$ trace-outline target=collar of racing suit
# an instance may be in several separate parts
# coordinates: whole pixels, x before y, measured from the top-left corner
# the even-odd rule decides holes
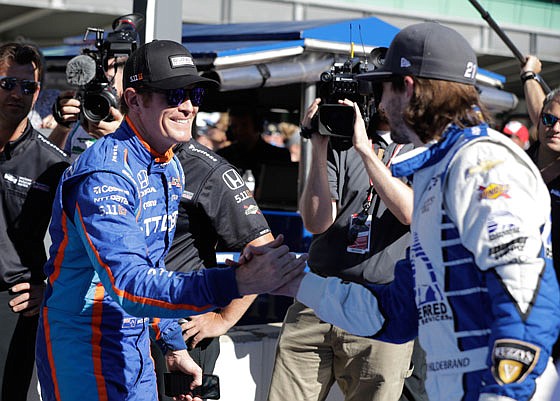
[[[130,116],[125,117],[126,122],[130,127],[141,143],[149,152],[154,157],[156,162],[161,163],[166,163],[170,162],[174,155],[172,148],[168,149],[164,154],[159,153],[152,148],[148,142],[146,142],[133,123],[129,117]]]
[[[463,141],[467,141],[475,137],[487,136],[488,124],[482,124],[466,128],[462,128],[454,124],[450,124],[446,129],[439,140],[430,142],[423,146],[415,149],[402,155],[396,156],[390,168],[394,177],[404,177],[413,175],[416,171],[430,166],[440,161],[456,143],[460,139]]]

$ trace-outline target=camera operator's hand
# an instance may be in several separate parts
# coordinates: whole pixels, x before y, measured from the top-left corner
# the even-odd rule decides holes
[[[301,128],[311,130],[314,124],[312,120],[319,117],[317,115],[319,109],[319,105],[321,101],[321,98],[316,98],[307,109],[302,119]],[[313,132],[311,136],[311,140],[312,144],[314,150],[318,149],[322,150],[321,154],[325,154],[329,140],[328,136],[321,135],[317,132]]]
[[[311,104],[308,108],[303,116],[301,124],[301,126],[307,128],[307,129],[311,129],[313,125],[312,122],[313,119],[317,113],[318,112],[319,104],[322,100],[320,98],[316,98]]]
[[[84,127],[88,133],[90,135],[94,138],[97,139],[114,132],[118,128],[122,121],[123,117],[122,113],[114,107],[110,107],[110,113],[113,119],[114,120],[109,122],[105,121],[96,122],[87,121],[87,127]]]
[[[352,139],[355,149],[361,154],[372,151],[372,147],[371,142],[368,136],[364,121],[359,107],[356,103],[346,99],[338,101],[340,103],[354,108],[355,113],[354,134]]]
[[[70,124],[77,121],[79,116],[81,104],[79,100],[74,98],[76,92],[72,91],[65,91],[60,94],[56,101],[57,103],[57,108],[59,112],[57,119],[58,124],[62,129],[70,130]],[[58,120],[62,120],[63,124],[62,122]]]

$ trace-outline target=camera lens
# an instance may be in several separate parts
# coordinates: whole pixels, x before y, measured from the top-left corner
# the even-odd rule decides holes
[[[92,122],[111,121],[112,117],[110,111],[111,106],[112,107],[118,108],[118,101],[116,95],[111,87],[105,84],[100,87],[102,88],[92,86],[84,92],[82,100],[82,111],[84,118]]]
[[[83,110],[84,116],[90,121],[94,122],[98,122],[102,121],[109,115],[110,105],[108,100],[100,94],[93,94],[88,96],[84,99]]]

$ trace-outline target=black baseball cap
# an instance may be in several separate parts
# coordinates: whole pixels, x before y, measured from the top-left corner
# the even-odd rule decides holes
[[[183,88],[194,85],[207,87],[211,86],[218,87],[219,83],[217,81],[199,76],[191,54],[182,44],[169,40],[155,40],[151,42],[143,45],[133,52],[126,62],[124,70],[124,80],[123,85],[124,89],[131,87],[145,87],[163,90]]]
[[[442,80],[474,85],[476,81],[477,63],[476,54],[465,38],[454,30],[436,22],[425,22],[405,27],[395,36],[389,47],[382,66],[374,71],[358,75],[358,79],[374,81],[381,80],[386,80],[396,75],[407,75],[424,78]]]

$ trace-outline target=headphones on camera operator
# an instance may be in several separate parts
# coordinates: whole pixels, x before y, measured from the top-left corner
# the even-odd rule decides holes
[[[81,104],[80,120],[82,124],[85,120],[97,123],[103,121],[113,121],[110,111],[111,107],[117,108],[119,104],[117,93],[105,73],[108,69],[108,63],[109,59],[121,56],[129,56],[139,46],[139,38],[138,31],[143,26],[144,18],[141,14],[133,13],[116,18],[112,24],[112,30],[104,39],[104,29],[87,27],[83,40],[86,41],[90,32],[94,32],[96,36],[95,41],[95,50],[87,48],[83,50],[81,55],[74,57],[67,63],[66,72],[67,81],[70,85],[79,87],[75,97]],[[70,122],[65,121],[62,116],[58,99],[53,106],[53,116],[58,123],[69,127]]]
[[[387,51],[387,47],[379,47],[372,50],[369,57],[372,64],[368,64],[367,59],[361,60],[357,57],[349,58],[343,63],[335,62],[329,71],[323,72],[317,85],[319,96],[322,100],[317,113],[311,121],[311,127],[302,126],[300,133],[302,137],[310,139],[312,134],[317,132],[322,135],[331,137],[331,141],[344,148],[352,147],[352,138],[354,134],[355,112],[353,108],[338,103],[339,100],[347,99],[356,102],[361,111],[366,127],[377,112],[377,107],[381,97],[381,86],[370,81],[358,80],[357,75],[375,70],[382,65]]]

